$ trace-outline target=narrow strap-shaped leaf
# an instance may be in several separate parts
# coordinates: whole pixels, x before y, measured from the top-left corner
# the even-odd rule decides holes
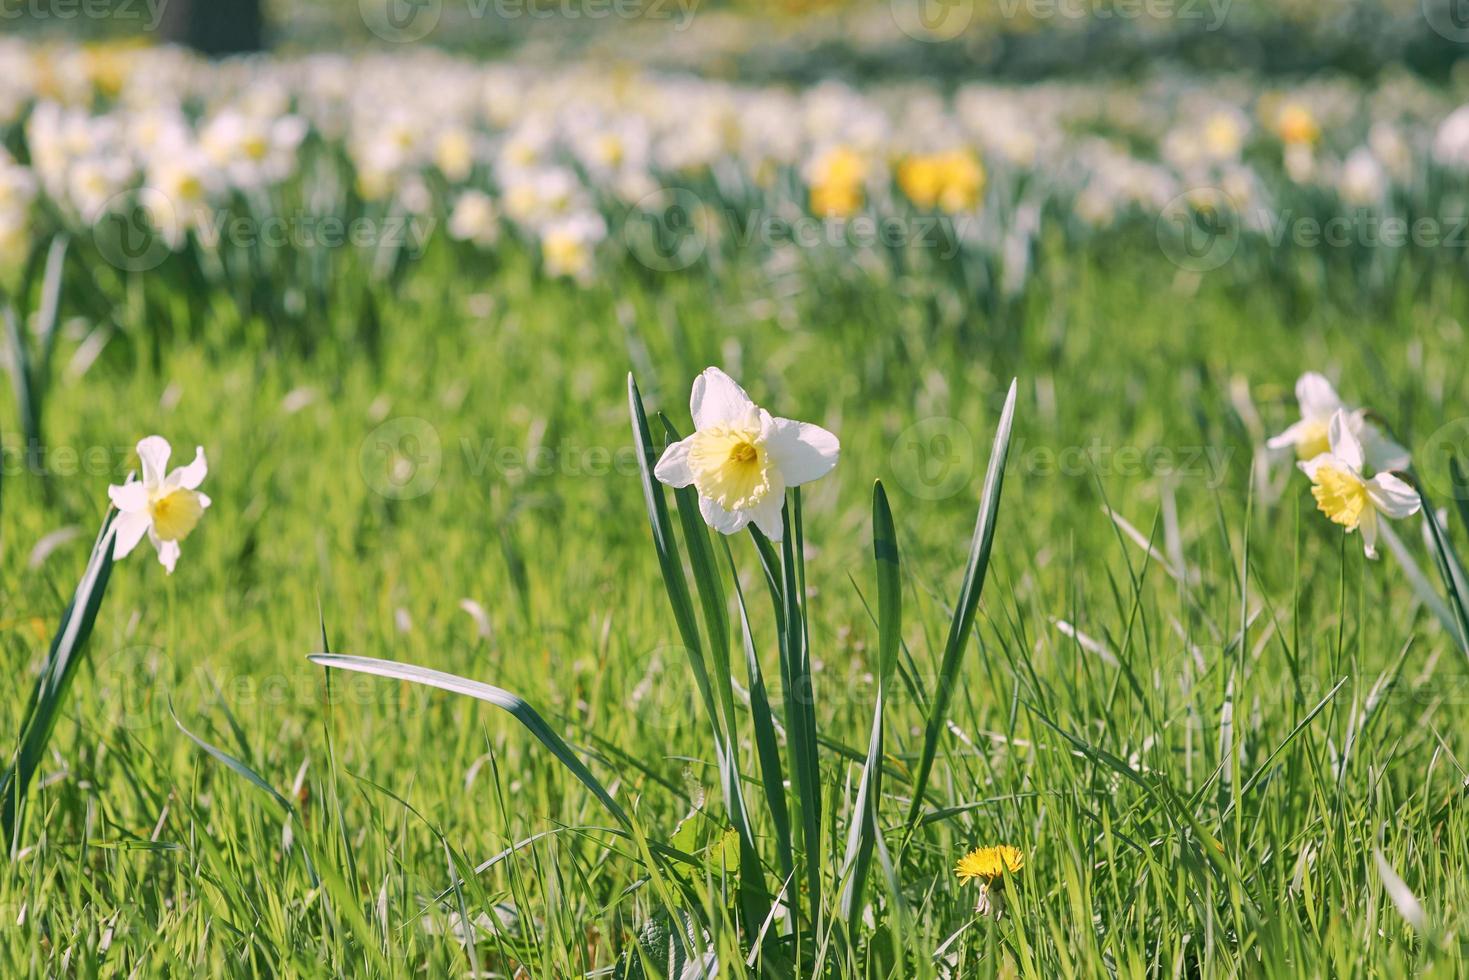
[[[873,494],[873,547],[877,581],[879,638],[876,695],[867,756],[860,779],[849,832],[843,870],[845,881],[840,902],[842,920],[854,922],[861,916],[865,888],[874,846],[880,835],[877,818],[880,799],[884,735],[884,711],[887,685],[897,661],[901,629],[901,590],[899,554],[896,533],[887,497],[881,482],[876,482]]]
[[[20,808],[64,705],[66,694],[92,630],[105,593],[113,564],[113,511],[109,510],[103,521],[83,575],[63,615],[30,699],[20,731],[15,757],[0,781],[0,825],[10,846],[14,846]]]
[[[546,747],[582,783],[623,826],[632,826],[628,815],[562,739],[527,702],[513,693],[497,687],[444,672],[409,664],[373,658],[323,653],[311,655],[307,658],[321,666],[347,670],[406,681],[465,695],[491,704],[509,713]]]
[[[1006,465],[1017,390],[1017,383],[1012,380],[997,428],[983,487],[977,521],[963,580],[943,652],[939,675],[929,710],[921,756],[915,773],[910,810],[906,822],[910,831],[921,813],[923,797],[933,764],[939,738],[945,726],[948,708],[965,648],[972,630],[977,607],[989,565]]]
[[[807,891],[813,906],[813,922],[820,919],[821,843],[821,790],[814,713],[814,697],[801,598],[803,594],[794,549],[798,537],[793,530],[792,507],[788,504],[783,509],[783,534],[782,539],[785,654],[783,659],[787,736],[790,746],[792,778],[800,814]]]

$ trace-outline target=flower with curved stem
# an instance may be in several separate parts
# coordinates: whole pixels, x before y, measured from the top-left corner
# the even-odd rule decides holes
[[[1375,471],[1406,468],[1411,454],[1371,421],[1365,409],[1349,409],[1340,398],[1329,380],[1317,372],[1307,372],[1298,379],[1295,389],[1301,419],[1267,441],[1267,449],[1293,448],[1298,459],[1309,460],[1330,450],[1328,429],[1333,416],[1339,411],[1346,411],[1348,424],[1364,448],[1366,465]]]
[[[1360,528],[1366,556],[1375,560],[1379,515],[1397,519],[1409,516],[1420,509],[1421,500],[1415,489],[1391,472],[1380,472],[1367,479],[1361,473],[1366,460],[1362,442],[1353,430],[1349,414],[1340,408],[1332,417],[1328,426],[1329,450],[1297,465],[1313,482],[1312,493],[1322,513],[1349,533]]]
[[[734,534],[752,522],[772,541],[781,541],[785,489],[820,479],[837,464],[840,446],[836,436],[818,425],[774,417],[756,405],[733,379],[717,368],[709,367],[695,380],[691,395],[691,412],[696,432],[666,448],[654,471],[662,483],[679,488],[693,485],[698,493],[701,514],[708,525],[725,534]]]
[[[979,916],[991,916],[997,919],[1003,914],[1005,904],[1003,891],[1005,875],[1017,874],[1025,865],[1024,853],[1012,845],[995,845],[977,848],[961,857],[955,868],[955,874],[963,882],[977,880],[981,883],[975,910]]]
[[[202,447],[197,447],[195,459],[186,466],[167,471],[171,447],[163,437],[155,435],[144,438],[136,446],[142,470],[142,479],[130,478],[126,484],[108,486],[109,497],[120,513],[114,523],[114,561],[126,557],[146,534],[168,573],[172,573],[180,553],[180,542],[192,532],[211,502],[209,497],[197,489],[207,474],[207,464]]]

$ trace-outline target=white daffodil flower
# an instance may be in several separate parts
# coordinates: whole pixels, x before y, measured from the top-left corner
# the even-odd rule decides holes
[[[679,488],[693,484],[698,492],[701,515],[710,526],[725,534],[734,534],[752,522],[774,542],[782,538],[782,512],[786,489],[816,480],[832,470],[839,458],[839,442],[833,434],[817,425],[774,417],[756,405],[733,379],[717,368],[709,367],[694,381],[691,397],[691,412],[696,432],[667,448],[654,471],[662,483]]]
[[[171,450],[168,440],[156,435],[142,439],[136,446],[142,470],[142,480],[132,479],[123,486],[110,485],[107,493],[119,512],[114,524],[114,561],[126,557],[146,533],[168,573],[172,573],[180,553],[180,542],[190,534],[212,501],[197,489],[207,474],[207,464],[202,447],[198,447],[192,464],[166,472]]]
[[[1360,528],[1366,556],[1375,560],[1379,515],[1398,520],[1416,513],[1421,505],[1420,497],[1414,488],[1392,473],[1380,472],[1369,478],[1362,477],[1365,455],[1362,443],[1352,428],[1349,412],[1338,410],[1328,424],[1329,451],[1297,464],[1313,482],[1312,493],[1322,513],[1349,533]]]
[[[1308,372],[1300,377],[1296,385],[1296,395],[1301,415],[1300,420],[1267,441],[1267,449],[1293,448],[1298,459],[1310,460],[1330,450],[1328,429],[1333,416],[1339,411],[1346,412],[1349,425],[1363,447],[1367,466],[1374,471],[1406,468],[1410,460],[1410,453],[1369,420],[1365,409],[1350,409],[1342,401],[1329,381],[1320,373]]]

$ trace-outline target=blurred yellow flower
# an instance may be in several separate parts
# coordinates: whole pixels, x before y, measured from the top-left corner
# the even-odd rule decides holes
[[[855,150],[845,146],[836,146],[815,159],[809,171],[810,187],[810,206],[813,213],[824,216],[843,217],[851,215],[861,207],[864,201],[864,185],[868,170],[867,162]]]
[[[971,210],[978,205],[985,186],[986,176],[984,168],[976,155],[966,149],[956,149],[940,153],[913,155],[899,164],[897,180],[905,195],[920,209],[929,210],[936,207],[950,213]]]
[[[1310,111],[1299,102],[1289,101],[1281,105],[1275,117],[1275,132],[1286,145],[1310,145],[1316,142],[1320,134],[1319,125]]]

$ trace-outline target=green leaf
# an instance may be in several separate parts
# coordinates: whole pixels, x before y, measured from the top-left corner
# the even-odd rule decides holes
[[[21,806],[65,703],[66,695],[80,663],[106,591],[113,563],[113,511],[109,510],[103,521],[81,580],[63,615],[27,707],[12,763],[0,779],[0,826],[12,848],[18,831]]]
[[[840,900],[841,918],[848,923],[859,921],[862,913],[864,892],[874,846],[881,833],[878,825],[884,736],[884,711],[887,685],[897,661],[901,630],[901,596],[899,551],[894,523],[884,489],[880,481],[873,486],[873,547],[877,581],[879,642],[876,696],[867,755],[859,782],[843,867],[844,885]]]
[[[372,658],[333,654],[318,653],[309,655],[308,659],[321,666],[352,671],[411,682],[468,696],[496,706],[509,713],[546,746],[559,761],[590,790],[615,819],[625,826],[632,826],[628,815],[560,737],[526,701],[509,691],[444,672],[409,664]]]
[[[929,711],[921,756],[915,773],[910,810],[906,822],[910,832],[920,815],[924,795],[963,656],[972,629],[978,603],[983,587],[991,554],[1008,453],[1017,389],[1017,382],[1012,380],[997,428],[981,496],[980,507],[963,580],[943,652],[939,676]]]

